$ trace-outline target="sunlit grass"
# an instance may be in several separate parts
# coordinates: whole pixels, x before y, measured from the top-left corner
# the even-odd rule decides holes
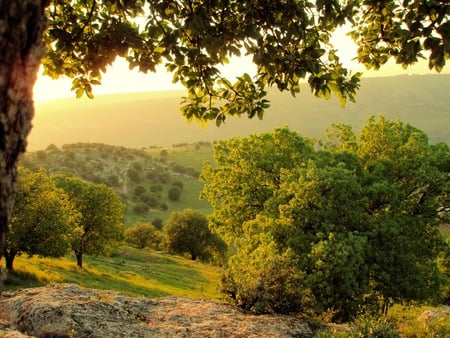
[[[191,298],[221,299],[217,287],[220,276],[220,269],[209,265],[165,254],[124,247],[114,251],[110,257],[84,257],[83,269],[78,268],[73,257],[69,256],[57,259],[21,256],[16,258],[14,264],[16,273],[12,274],[13,280],[7,285],[7,289],[44,285],[50,283],[76,283],[83,287],[113,290],[126,295],[135,296],[157,297],[172,295]],[[23,283],[21,276],[28,276],[27,282]]]
[[[401,333],[402,337],[436,337],[434,338],[442,337],[442,338],[450,336],[450,317],[449,313],[439,315],[427,322],[419,319],[422,314],[426,311],[439,311],[443,309],[442,307],[420,306],[410,306],[394,305],[387,316],[396,323],[400,333]]]

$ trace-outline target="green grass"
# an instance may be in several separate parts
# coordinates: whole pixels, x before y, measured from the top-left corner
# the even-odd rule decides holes
[[[212,146],[208,147],[203,146],[198,149],[196,149],[191,146],[188,147],[178,148],[172,148],[168,151],[169,153],[168,158],[168,162],[174,162],[182,165],[186,167],[192,166],[196,170],[200,172],[205,161],[213,162],[213,151]]]
[[[84,256],[83,269],[78,268],[73,257],[69,256],[62,258],[45,258],[21,256],[17,257],[14,263],[15,271],[9,275],[6,289],[41,286],[50,283],[75,283],[83,287],[113,290],[126,295],[133,296],[158,297],[171,295],[192,298],[221,299],[220,295],[217,289],[220,272],[219,268],[182,258],[161,253],[135,249],[128,247],[117,248],[109,257],[98,257]]]

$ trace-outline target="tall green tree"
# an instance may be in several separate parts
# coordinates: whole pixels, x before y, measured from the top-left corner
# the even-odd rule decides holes
[[[63,256],[69,250],[69,243],[72,233],[71,223],[76,216],[70,207],[67,196],[62,189],[57,188],[46,172],[42,170],[35,173],[23,168],[19,168],[18,190],[15,196],[15,208],[11,219],[9,232],[7,237],[5,251],[6,268],[13,271],[13,263],[16,256],[25,253],[31,256],[35,255],[57,257]]]
[[[82,269],[83,257],[84,254],[93,255],[105,255],[109,253],[111,249],[123,240],[124,224],[123,222],[125,209],[125,205],[113,189],[102,184],[95,184],[84,182],[75,177],[70,177],[63,175],[57,175],[53,177],[56,185],[65,191],[69,198],[70,202],[79,215],[76,225],[74,227],[70,245],[75,254],[77,261],[77,265]]]
[[[449,182],[449,148],[446,144],[429,145],[425,134],[409,125],[381,118],[371,118],[357,137],[348,126],[336,125],[329,132],[331,139],[322,146],[313,147],[303,138],[287,129],[219,142],[214,147],[216,165],[206,164],[201,175],[206,182],[202,195],[210,201],[214,209],[210,217],[210,225],[222,235],[234,249],[224,281],[223,289],[236,303],[244,307],[261,311],[297,311],[308,307],[318,312],[332,311],[336,320],[347,321],[362,310],[381,310],[385,313],[393,302],[438,301],[447,282],[437,267],[437,257],[446,246],[437,226],[447,218]],[[274,273],[286,276],[286,271],[290,271],[291,282],[304,290],[296,296],[295,291],[287,296],[273,290],[294,290],[278,281]],[[286,268],[275,270],[270,260],[264,259],[268,252]],[[258,278],[254,279],[243,270],[244,265]],[[285,308],[279,305],[280,296],[284,299]],[[258,163],[271,163],[262,167]]]
[[[302,0],[276,1],[250,0],[246,1],[230,0],[226,1],[166,0],[151,1],[112,0],[108,1],[78,0],[69,2],[61,0],[0,0],[1,39],[0,44],[0,124],[0,190],[0,250],[3,245],[11,211],[18,156],[24,151],[34,112],[32,90],[41,61],[47,74],[55,78],[61,75],[73,78],[73,87],[78,97],[85,94],[92,97],[92,86],[100,83],[103,74],[117,56],[124,57],[132,67],[144,72],[155,71],[158,64],[165,64],[168,71],[173,73],[174,81],[181,82],[188,90],[182,110],[187,119],[215,120],[219,125],[229,115],[262,116],[268,102],[264,99],[266,87],[276,86],[280,90],[289,90],[293,95],[300,90],[299,82],[305,78],[316,96],[329,97],[332,91],[343,102],[353,100],[358,84],[359,74],[352,74],[339,61],[339,53],[330,41],[331,33],[339,26],[348,24],[358,47],[358,60],[370,68],[378,68],[393,57],[397,63],[407,66],[426,54],[430,69],[442,70],[449,55],[449,43],[450,35],[447,0],[387,1],[380,2],[353,0],[349,1],[306,1]],[[222,76],[218,67],[241,53],[250,54],[257,68],[255,79],[244,73],[233,83]]]
[[[409,125],[396,121],[390,121],[381,116],[377,119],[372,117],[359,135],[359,145],[357,151],[366,173],[364,184],[369,200],[366,212],[370,215],[371,231],[368,235],[373,253],[371,259],[373,287],[379,294],[383,295],[383,307],[386,312],[391,303],[414,300],[438,300],[439,292],[442,282],[439,278],[440,274],[436,265],[436,258],[444,245],[438,227],[445,219],[439,211],[449,208],[448,192],[450,187],[449,166],[450,149],[447,144],[429,145],[426,134]]]

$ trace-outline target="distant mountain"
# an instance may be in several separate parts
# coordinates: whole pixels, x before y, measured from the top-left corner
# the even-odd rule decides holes
[[[319,138],[323,137],[325,129],[332,123],[350,123],[358,132],[369,116],[384,113],[389,119],[397,119],[411,124],[427,133],[433,143],[441,141],[450,143],[450,74],[439,75],[409,75],[363,79],[355,104],[349,103],[343,109],[334,97],[328,101],[316,98],[310,93],[307,85],[302,86],[302,91],[295,99],[288,93],[283,93],[273,90],[268,94],[272,104],[262,121],[244,118],[231,118],[218,129],[213,122],[205,128],[194,122],[188,124],[181,114],[179,108],[184,91],[154,92],[98,96],[94,100],[84,99],[64,99],[36,105],[36,116],[33,122],[34,126],[29,139],[29,150],[45,149],[50,144],[60,145],[79,142],[94,142],[136,148],[155,146],[169,146],[183,142],[212,141],[237,136],[243,136],[256,132],[268,131],[286,125],[304,135]]]

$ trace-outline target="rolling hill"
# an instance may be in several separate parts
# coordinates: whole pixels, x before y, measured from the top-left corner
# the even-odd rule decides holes
[[[286,125],[304,135],[319,138],[323,136],[323,130],[332,123],[349,123],[357,130],[365,123],[369,115],[384,113],[388,118],[401,120],[407,122],[424,131],[429,135],[432,142],[450,142],[450,133],[448,127],[450,123],[450,74],[438,75],[408,75],[363,79],[357,97],[357,103],[349,103],[343,109],[336,99],[325,100],[314,98],[305,84],[301,93],[294,98],[288,94],[272,90],[269,94],[271,105],[262,121],[243,118],[231,118],[218,129],[213,122],[204,128],[195,122],[188,124],[179,111],[180,101],[185,91],[173,91],[106,95],[97,97],[93,100],[85,99],[64,99],[38,104],[36,108],[36,115],[33,122],[34,126],[30,135],[28,150],[37,150],[46,148],[51,143],[59,147],[64,144],[80,142],[92,142],[136,148],[155,146],[165,147],[183,142],[212,141],[237,136],[243,136],[256,132],[268,131],[280,126]]]

